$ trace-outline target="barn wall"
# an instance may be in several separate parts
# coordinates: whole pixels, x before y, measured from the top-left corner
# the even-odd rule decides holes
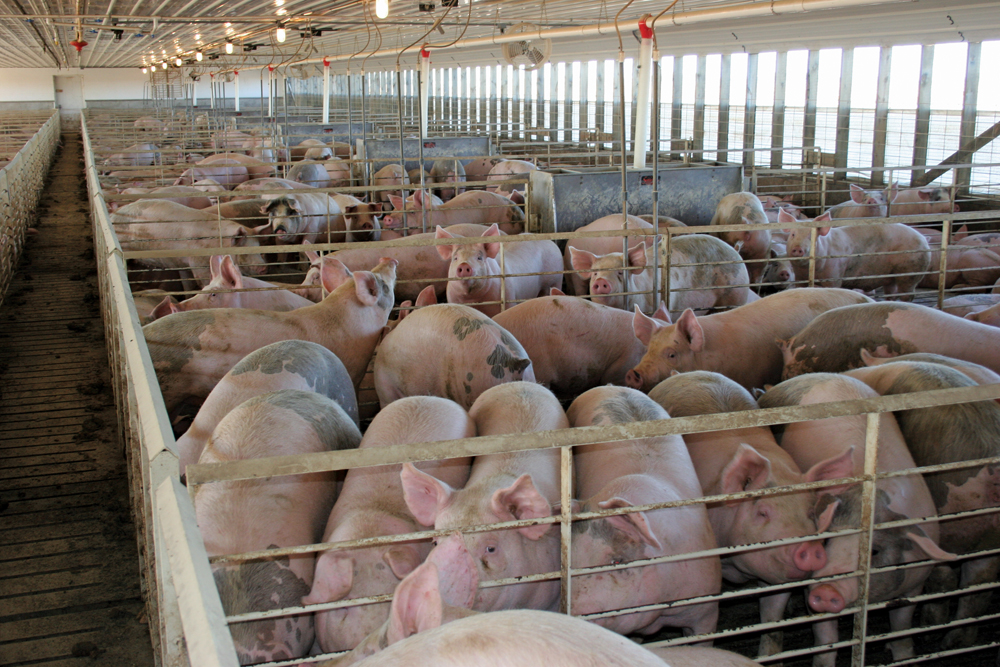
[[[54,98],[53,75],[65,76],[82,75],[84,82],[84,99],[88,101],[109,100],[113,101],[130,100],[141,100],[143,96],[143,88],[146,78],[137,68],[58,69],[54,68],[2,68],[0,72],[0,104],[8,108],[51,108]]]

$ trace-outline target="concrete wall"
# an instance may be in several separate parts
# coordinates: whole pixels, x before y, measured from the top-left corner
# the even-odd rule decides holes
[[[143,98],[143,85],[148,78],[136,68],[78,69],[31,68],[0,69],[0,103],[13,102],[21,103],[30,102],[37,103],[44,102],[53,103],[55,96],[53,80],[54,75],[65,76],[83,76],[84,100],[123,100]]]

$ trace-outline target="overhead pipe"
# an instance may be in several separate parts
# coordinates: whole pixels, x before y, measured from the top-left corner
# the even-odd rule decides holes
[[[639,29],[641,36],[637,75],[638,81],[636,124],[634,131],[633,156],[633,168],[638,169],[646,168],[646,145],[649,135],[649,121],[650,89],[653,43],[653,31],[646,23],[646,16],[639,21]]]

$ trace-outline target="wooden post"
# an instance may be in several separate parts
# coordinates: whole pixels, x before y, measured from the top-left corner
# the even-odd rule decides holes
[[[705,130],[704,126],[705,120],[706,63],[707,59],[705,55],[698,55],[697,60],[695,90],[695,100],[693,124],[693,137],[694,147],[698,152],[694,153],[692,159],[696,162],[702,162],[703,154]]]
[[[980,69],[981,42],[968,43],[967,64],[965,87],[960,134],[961,134],[960,145],[966,145],[976,138],[976,122]],[[956,168],[955,183],[961,194],[967,194],[971,179],[971,168]],[[973,158],[970,154],[969,161]]]
[[[842,169],[847,167],[849,145],[853,62],[854,48],[842,50],[841,80],[838,109],[836,136],[835,167]]]
[[[933,68],[934,50],[934,45],[923,45],[921,52],[921,61],[917,108],[913,146],[914,144],[912,165],[925,165],[927,160],[927,154],[930,114],[931,89]],[[911,184],[922,176],[924,172],[922,169],[914,169],[911,176]]]
[[[573,116],[572,103],[573,99],[572,95],[573,81],[573,64],[566,61],[564,69],[564,119],[563,124],[564,128],[563,137],[563,141],[567,142],[572,141]]]
[[[722,57],[720,73],[719,109],[718,116],[717,161],[727,162],[729,158],[728,150],[729,144],[730,118],[731,59],[731,54],[726,54]]]
[[[872,187],[879,187],[885,183],[885,173],[877,169],[885,166],[885,155],[887,135],[888,100],[892,47],[881,47],[880,54],[876,101],[876,110],[873,143],[871,183]]]
[[[555,141],[557,136],[558,118],[557,108],[558,86],[557,74],[558,70],[557,65],[553,63],[550,67],[549,88],[549,111],[548,115],[549,119],[548,126],[550,129],[550,140]]]
[[[683,58],[675,55],[673,59],[673,73],[671,118],[670,135],[672,147],[682,139],[682,122],[683,78]],[[681,160],[681,153],[671,153],[670,160]]]
[[[622,124],[625,121],[623,115],[625,111],[621,103],[622,98],[621,94],[623,82],[622,77],[617,74],[623,70],[615,60],[613,83],[612,114],[612,131],[613,141],[621,142]],[[619,153],[625,148],[619,145],[617,153]]]
[[[786,96],[787,52],[779,52],[777,56],[775,75],[773,113],[772,112],[771,145],[772,149],[770,165],[772,169],[781,169],[783,162],[783,147],[785,123],[785,100]]]
[[[756,103],[757,89],[758,53],[752,53],[748,55],[747,70],[747,83],[743,139],[743,163],[745,167],[752,168],[755,164],[755,155],[754,151],[755,137]]]
[[[810,50],[808,56],[808,62],[806,86],[806,95],[803,132],[803,148],[807,149],[816,145],[816,126],[819,68],[819,50]],[[805,163],[805,153],[801,162]]]
[[[589,80],[589,74],[593,61],[581,62],[581,85],[579,123],[581,131],[591,129],[589,109],[590,109]]]
[[[606,97],[604,85],[605,72],[607,60],[598,60],[596,66],[596,84],[595,123],[600,134],[603,134],[606,130],[606,101]]]

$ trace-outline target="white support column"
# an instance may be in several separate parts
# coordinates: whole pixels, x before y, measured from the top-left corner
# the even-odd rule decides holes
[[[324,58],[323,63],[324,72],[323,83],[323,92],[322,121],[324,124],[329,123],[330,99],[330,62]]]
[[[240,85],[239,83],[240,79],[238,71],[234,71],[234,100],[235,110],[237,113],[240,112]]]
[[[421,137],[427,137],[428,117],[428,98],[430,71],[430,52],[422,48],[420,55],[420,101],[421,115],[420,119],[421,123]]]
[[[192,86],[192,107],[198,107],[197,85],[197,81],[192,81],[191,88]]]
[[[638,62],[638,72],[637,76],[638,88],[636,124],[634,132],[635,139],[633,145],[633,168],[637,169],[646,168],[646,146],[649,134],[650,85],[652,66],[653,31],[646,25],[645,20],[640,20],[639,25],[641,40]]]
[[[273,110],[275,94],[275,89],[274,82],[275,84],[274,68],[270,64],[267,69],[268,71],[268,117],[270,118],[274,116]]]
[[[215,91],[214,74],[210,74],[210,88],[211,108],[214,109],[216,105],[215,98]]]

